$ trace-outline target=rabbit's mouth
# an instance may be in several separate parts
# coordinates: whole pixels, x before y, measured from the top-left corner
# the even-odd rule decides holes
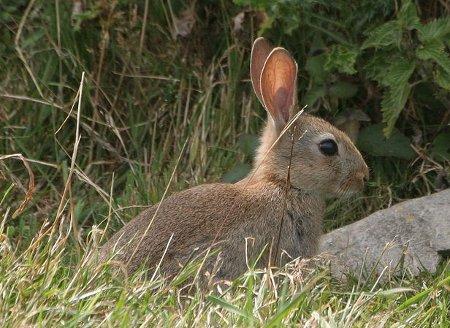
[[[351,179],[350,178],[344,180],[337,189],[336,192],[336,196],[340,198],[349,198],[349,197],[362,192],[364,189],[364,181],[357,180]]]

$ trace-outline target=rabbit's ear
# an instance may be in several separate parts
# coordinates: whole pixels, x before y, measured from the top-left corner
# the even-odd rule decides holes
[[[288,121],[290,117],[291,112],[295,105],[296,101],[297,64],[286,49],[278,47],[272,50],[264,65],[260,78],[261,92],[264,106],[273,119],[277,128],[283,128]]]
[[[253,44],[251,53],[250,70],[251,79],[254,91],[260,102],[264,106],[262,98],[261,91],[260,79],[262,70],[265,63],[270,53],[274,48],[264,37],[260,37],[255,40]]]

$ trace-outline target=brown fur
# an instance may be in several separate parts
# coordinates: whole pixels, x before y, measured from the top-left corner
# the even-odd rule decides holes
[[[268,43],[258,38],[252,52],[252,58],[258,58],[258,63],[252,71],[253,86],[258,85],[255,80],[275,87],[262,87],[256,93],[271,116],[262,135],[253,170],[246,178],[235,184],[206,184],[177,193],[144,211],[115,234],[100,250],[100,259],[104,260],[113,257],[125,263],[131,273],[143,264],[152,270],[158,266],[163,273],[173,275],[190,259],[212,247],[219,250],[220,258],[217,277],[231,279],[247,270],[248,260],[253,261],[266,246],[266,251],[259,262],[259,266],[284,263],[288,258],[309,257],[316,253],[321,232],[321,223],[325,208],[325,198],[346,196],[361,190],[368,175],[368,169],[359,152],[345,134],[321,119],[305,114],[301,115],[279,139],[281,130],[286,124],[284,115],[277,115],[286,109],[285,104],[295,103],[295,99],[278,100],[279,94],[295,95],[295,81],[291,81],[292,71],[286,74],[286,70],[296,70],[296,65],[284,49],[276,48],[269,54]],[[318,144],[322,139],[335,139],[339,149],[338,155],[326,156],[319,151]],[[212,270],[215,260],[209,257],[204,266],[204,270]],[[266,68],[271,70],[268,82],[259,79]],[[261,55],[273,59],[261,67]],[[264,99],[276,99],[272,104],[265,104]],[[292,117],[295,110],[289,108]],[[283,91],[274,96],[281,87]],[[276,83],[270,80],[277,79]]]

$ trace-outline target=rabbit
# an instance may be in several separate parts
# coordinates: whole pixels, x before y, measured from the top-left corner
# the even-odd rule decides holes
[[[132,273],[142,266],[149,269],[156,270],[167,276],[174,276],[189,261],[198,254],[203,255],[216,251],[217,256],[203,257],[203,273],[214,271],[216,279],[232,280],[243,273],[254,263],[259,267],[281,265],[294,258],[308,258],[316,255],[321,234],[326,199],[332,197],[347,197],[361,191],[369,174],[368,166],[348,136],[324,120],[305,113],[300,115],[296,100],[297,64],[288,51],[280,47],[273,47],[265,38],[259,38],[253,43],[250,67],[251,81],[257,97],[268,113],[267,123],[263,131],[252,170],[246,178],[234,184],[218,183],[200,185],[174,194],[145,210],[127,224],[103,245],[99,253],[99,260],[104,261],[113,258],[123,263],[128,272]]]

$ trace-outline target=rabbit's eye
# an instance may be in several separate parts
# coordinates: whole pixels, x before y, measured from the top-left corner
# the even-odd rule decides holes
[[[321,141],[319,145],[319,148],[322,153],[327,156],[332,156],[337,154],[338,152],[338,147],[335,141],[331,139],[326,139],[322,141]]]

